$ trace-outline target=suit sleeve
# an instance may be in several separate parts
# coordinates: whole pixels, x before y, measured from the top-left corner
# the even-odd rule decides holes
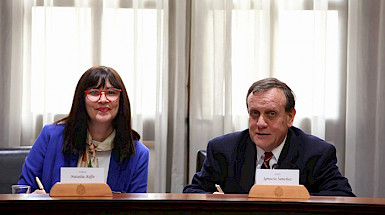
[[[336,150],[334,146],[330,145],[320,158],[316,164],[314,170],[315,185],[317,188],[318,192],[311,192],[310,195],[329,196],[356,196],[352,192],[352,190],[348,182],[348,179],[343,176],[338,169],[337,165]]]
[[[219,169],[221,169],[220,164],[215,158],[214,153],[211,142],[209,142],[207,148],[207,155],[203,165],[201,171],[196,173],[193,178],[191,184],[189,184],[184,188],[183,193],[211,193],[216,192],[215,184],[218,183],[219,179]]]

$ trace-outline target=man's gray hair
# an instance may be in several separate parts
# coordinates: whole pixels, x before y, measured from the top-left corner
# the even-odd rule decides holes
[[[248,109],[248,96],[252,93],[267,91],[273,88],[277,88],[283,90],[284,94],[285,94],[286,100],[285,110],[286,112],[290,112],[295,106],[295,97],[293,91],[283,82],[282,82],[275,78],[267,78],[263,79],[253,83],[249,89],[246,98],[246,104]]]

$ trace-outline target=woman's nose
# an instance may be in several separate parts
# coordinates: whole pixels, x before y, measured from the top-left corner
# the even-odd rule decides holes
[[[105,92],[101,92],[99,100],[99,102],[105,102],[109,101],[107,97],[106,98],[106,93]]]

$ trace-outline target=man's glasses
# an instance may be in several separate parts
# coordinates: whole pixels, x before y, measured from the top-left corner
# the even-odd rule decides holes
[[[106,98],[106,99],[113,103],[115,101],[120,98],[119,97],[121,90],[119,89],[112,88],[107,90],[91,89],[84,91],[86,95],[86,98],[92,102],[97,102],[99,101],[102,94],[103,92]]]

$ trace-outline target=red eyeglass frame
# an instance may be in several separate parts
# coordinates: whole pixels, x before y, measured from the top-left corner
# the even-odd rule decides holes
[[[86,94],[86,97],[89,101],[94,102],[98,102],[100,99],[103,91],[104,93],[104,94],[107,100],[111,102],[114,102],[118,100],[118,99],[112,101],[109,99],[108,98],[106,92],[107,91],[109,90],[102,90],[94,89],[90,89],[83,92]],[[94,101],[88,98],[87,93],[92,90],[98,90],[99,92],[99,97],[98,99]],[[119,93],[119,97],[122,90],[121,89],[113,88],[111,88],[118,91]]]

